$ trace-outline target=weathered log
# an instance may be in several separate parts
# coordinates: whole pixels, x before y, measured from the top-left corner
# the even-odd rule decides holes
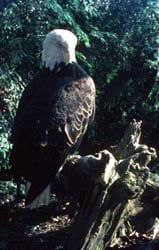
[[[115,245],[119,239],[120,229],[124,227],[134,212],[130,209],[133,203],[141,199],[148,182],[149,174],[148,163],[156,157],[156,151],[153,149],[139,143],[141,134],[141,122],[137,123],[134,119],[126,131],[124,136],[118,146],[111,148],[113,155],[108,151],[104,150],[93,156],[91,155],[83,157],[75,156],[68,161],[61,172],[61,179],[65,186],[69,191],[74,190],[72,194],[79,200],[84,197],[81,203],[81,208],[77,217],[71,234],[66,243],[65,249],[77,250],[79,249],[84,250],[99,249],[103,250],[108,246]],[[71,165],[72,170],[68,171]],[[115,155],[116,159],[112,156]]]
[[[114,176],[114,180],[111,185],[109,185],[105,188],[98,183],[93,183],[89,193],[88,193],[84,204],[78,216],[74,227],[71,235],[66,245],[66,249],[77,249],[88,250],[94,249],[94,245],[98,249],[105,249],[105,247],[112,245],[116,243],[117,238],[116,236],[120,226],[126,221],[129,214],[129,199],[136,199],[143,192],[146,180],[148,177],[148,169],[146,166],[142,166],[138,163],[139,159],[137,157],[135,161],[130,160],[127,164],[127,168],[125,172],[119,177],[118,173]],[[125,170],[125,163],[123,160],[124,168]],[[118,168],[118,165],[115,167]]]

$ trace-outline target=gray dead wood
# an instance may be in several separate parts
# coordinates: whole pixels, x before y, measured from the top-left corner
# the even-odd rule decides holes
[[[83,156],[75,156],[70,158],[61,172],[61,180],[69,191],[74,190],[72,194],[75,199],[79,200],[81,207],[77,216],[71,233],[66,243],[65,248],[67,250],[91,250],[98,249],[103,250],[110,246],[117,245],[121,235],[124,234],[129,234],[127,227],[127,225],[130,221],[131,229],[135,224],[134,219],[140,209],[135,205],[137,204],[141,205],[140,201],[146,201],[146,190],[150,193],[157,189],[157,193],[158,189],[155,184],[150,185],[150,171],[148,167],[149,162],[156,158],[156,150],[145,145],[140,144],[141,130],[141,122],[137,122],[134,119],[126,131],[122,140],[116,147],[111,148],[111,152],[104,150],[94,155]],[[158,203],[158,193],[154,194],[154,200]],[[70,166],[71,171],[68,171]]]

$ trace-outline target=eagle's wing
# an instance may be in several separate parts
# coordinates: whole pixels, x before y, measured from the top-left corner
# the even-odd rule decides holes
[[[87,128],[88,124],[93,120],[95,111],[95,86],[93,81],[91,77],[84,77],[64,88],[61,94],[62,100],[61,105],[61,109],[63,109],[64,117],[64,122],[62,130],[63,130],[67,139],[66,140],[67,144],[71,147],[76,144],[78,143],[78,142],[85,133]]]

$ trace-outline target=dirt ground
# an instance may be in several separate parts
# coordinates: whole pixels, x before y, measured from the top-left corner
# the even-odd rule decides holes
[[[19,203],[11,201],[12,197],[4,194],[0,194],[0,250],[64,250],[64,245],[67,238],[71,231],[73,225],[74,219],[70,219],[68,215],[68,204],[67,200],[53,197],[51,203],[48,207],[44,207],[31,211],[24,208],[24,202],[22,199]],[[110,248],[108,249],[116,249],[139,250],[159,250],[159,245],[158,241],[151,241],[145,236],[132,236],[132,238],[124,238],[122,243],[120,247]]]
[[[10,196],[9,198],[1,194],[0,199],[1,200],[0,207],[0,250],[57,250],[64,249],[63,245],[71,229],[72,223],[67,214],[67,202],[55,199],[54,199],[48,207],[44,207],[31,211],[24,208],[24,202],[22,201],[18,203],[12,202],[10,200]]]

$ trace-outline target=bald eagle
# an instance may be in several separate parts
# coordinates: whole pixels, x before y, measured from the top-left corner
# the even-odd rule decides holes
[[[10,159],[11,170],[15,181],[19,184],[23,177],[29,183],[26,198],[26,205],[32,208],[42,205],[48,204],[51,184],[60,167],[64,162],[67,156],[74,153],[78,148],[86,131],[88,126],[94,118],[95,110],[95,88],[94,81],[76,61],[75,53],[75,49],[77,42],[76,36],[70,31],[61,29],[56,29],[48,33],[43,43],[42,59],[44,67],[38,75],[27,85],[22,94],[16,114],[12,131],[11,139],[13,144]]]

